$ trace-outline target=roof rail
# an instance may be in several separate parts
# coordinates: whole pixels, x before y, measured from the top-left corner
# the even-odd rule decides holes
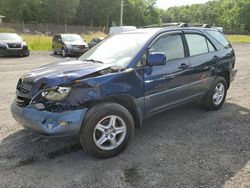
[[[207,28],[211,28],[209,24],[192,23],[191,24],[183,22],[174,22],[172,23],[168,23],[156,24],[144,26],[141,28],[145,28],[160,27],[175,27],[173,26],[178,27],[200,27]]]

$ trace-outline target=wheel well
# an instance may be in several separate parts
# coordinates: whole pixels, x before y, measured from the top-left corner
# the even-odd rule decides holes
[[[227,86],[229,89],[230,83],[230,74],[228,70],[226,70],[224,71],[219,73],[218,76],[219,76],[223,77],[226,81],[227,82]]]
[[[86,107],[90,109],[92,107],[98,104],[102,103],[113,102],[119,104],[127,109],[131,114],[134,120],[135,126],[136,128],[140,128],[141,124],[141,122],[138,113],[136,109],[136,106],[132,98],[131,97],[122,95],[123,96],[114,96],[99,100],[90,101],[85,104]]]

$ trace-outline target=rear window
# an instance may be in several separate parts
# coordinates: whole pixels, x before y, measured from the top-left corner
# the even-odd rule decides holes
[[[230,44],[224,36],[223,34],[218,31],[214,30],[207,30],[206,32],[212,36],[214,38],[221,44],[225,47],[226,47],[226,48],[230,46]]]

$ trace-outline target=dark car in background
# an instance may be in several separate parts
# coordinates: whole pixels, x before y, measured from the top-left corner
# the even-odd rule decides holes
[[[89,48],[91,48],[103,40],[105,37],[96,37],[98,38],[93,38],[88,44]]]
[[[76,60],[50,64],[34,70],[19,79],[16,91],[16,97],[11,106],[11,110],[14,118],[25,127],[40,134],[52,136],[79,135],[81,144],[86,151],[97,157],[111,157],[121,152],[126,147],[133,136],[134,128],[139,128],[145,119],[155,114],[195,100],[200,100],[208,110],[218,110],[224,103],[228,89],[236,74],[235,63],[235,53],[230,44],[219,30],[214,28],[192,27],[167,27],[161,28],[140,29],[110,36],[89,50]]]
[[[82,54],[88,50],[88,44],[84,41],[80,35],[76,34],[58,34],[54,36],[52,40],[52,53],[55,54],[60,54],[64,57],[72,55],[78,56]]]
[[[0,33],[0,56],[25,56],[25,57],[29,56],[30,53],[28,47],[26,43],[18,34],[12,33]]]

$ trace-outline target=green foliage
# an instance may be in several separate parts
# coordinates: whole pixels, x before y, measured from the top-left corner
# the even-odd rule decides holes
[[[232,43],[250,43],[250,36],[248,35],[228,35],[226,36],[228,40]]]
[[[36,50],[51,50],[52,42],[52,37],[43,35],[22,35],[22,39],[23,37],[26,42],[27,42],[28,46],[31,51]]]
[[[21,35],[27,43],[31,51],[38,50],[47,50],[47,51],[51,50],[52,42],[52,37],[43,35]],[[95,33],[91,33],[82,35],[82,38],[88,42],[90,42],[93,38],[100,37],[106,37],[107,35],[101,32],[97,32]]]
[[[208,2],[204,4],[195,4],[190,6],[172,7],[161,13],[161,15],[163,22],[177,22],[198,23],[205,23],[211,25],[221,26],[230,31],[241,32],[250,32],[250,0],[213,0]]]
[[[172,7],[166,10],[166,11],[155,8],[156,0],[124,0],[124,25],[132,25],[139,26],[164,23],[175,22],[200,23],[206,23],[210,25],[223,26],[227,31],[242,32],[250,32],[250,0],[211,0],[204,4],[195,4],[190,6]],[[110,26],[114,23],[119,26],[120,22],[120,12],[121,0],[0,0],[0,14],[6,16],[5,20],[8,22],[25,22],[42,23],[69,24],[91,26]]]
[[[66,24],[101,26],[111,26],[112,22],[114,22],[119,26],[120,16],[120,12],[121,0],[0,0],[0,14],[5,15],[6,17],[5,21],[14,22],[22,22],[45,23]],[[160,22],[160,15],[158,10],[154,6],[157,0],[124,0],[124,25],[132,25],[141,26],[147,24],[152,24]]]

